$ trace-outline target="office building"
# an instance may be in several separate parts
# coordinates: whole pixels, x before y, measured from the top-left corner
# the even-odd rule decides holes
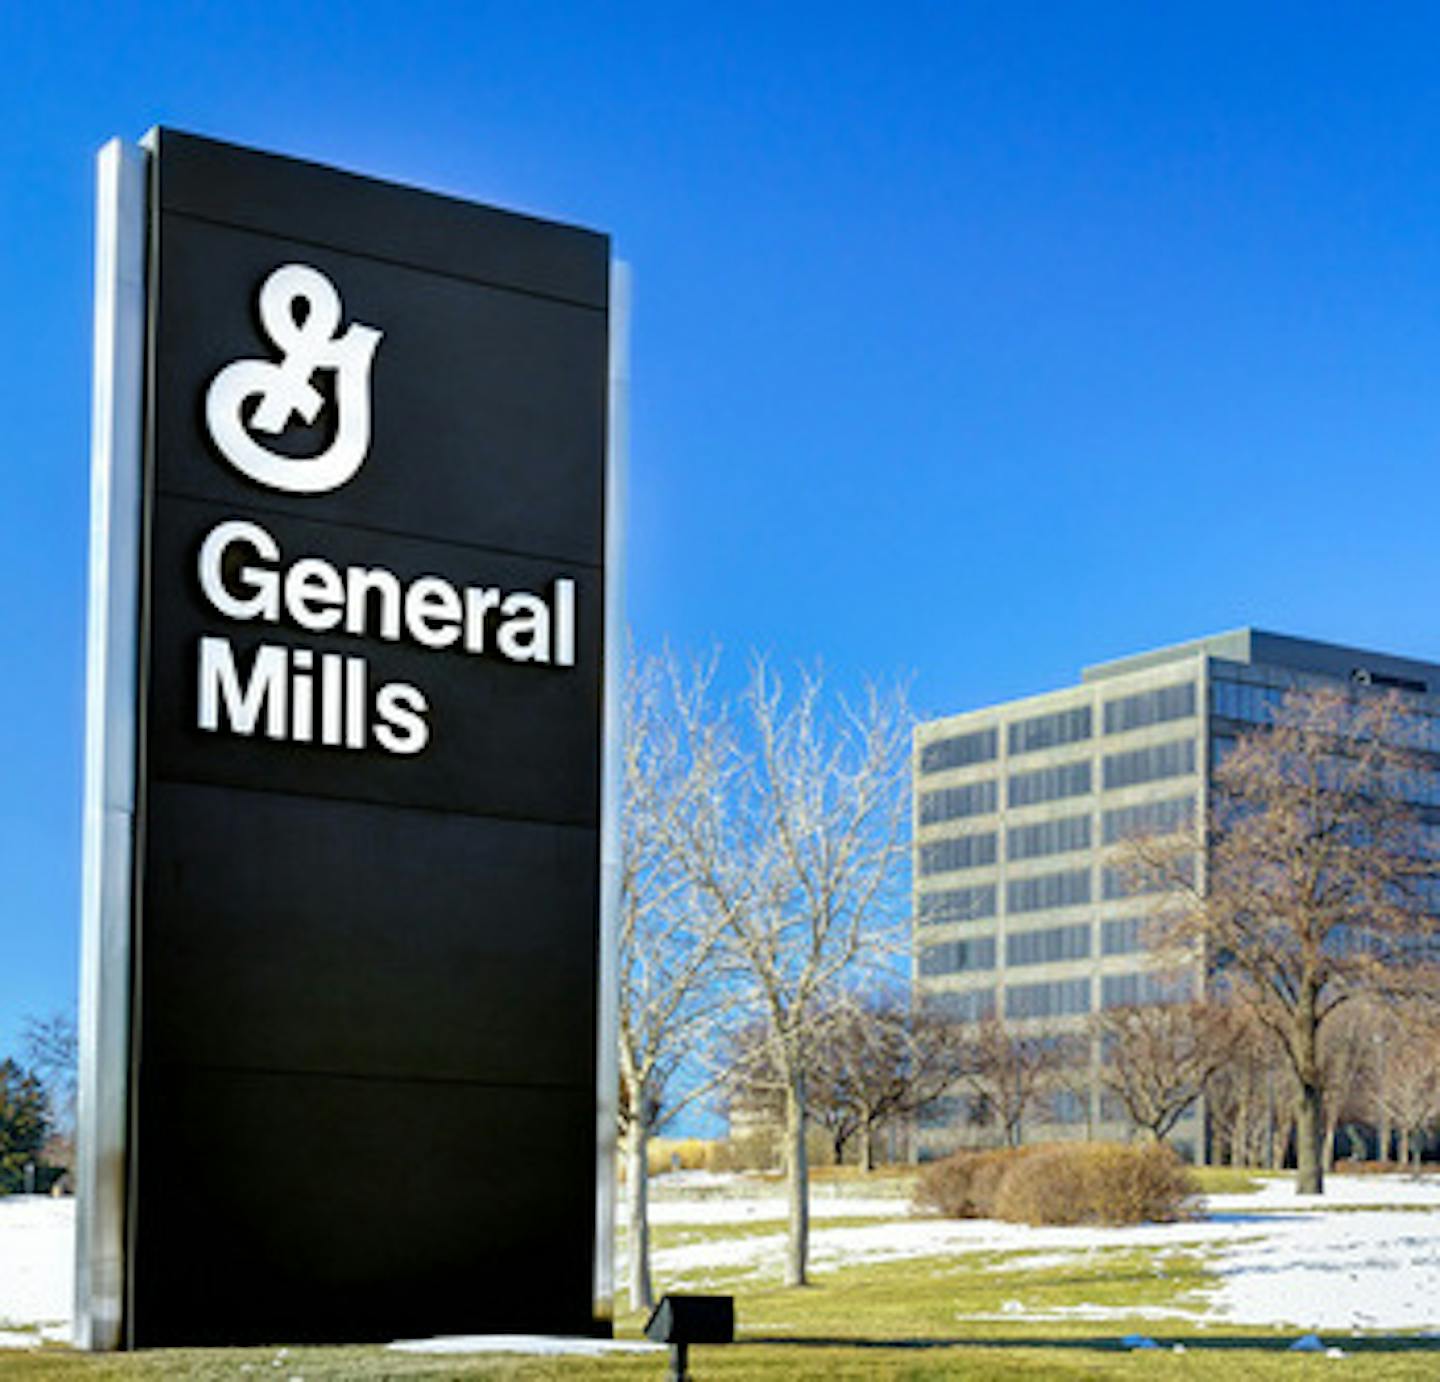
[[[1092,666],[1070,687],[924,723],[916,730],[914,750],[914,977],[921,1001],[963,1021],[991,1017],[1064,1040],[1073,1074],[1026,1122],[1026,1140],[1130,1136],[1125,1112],[1095,1088],[1097,1052],[1086,1036],[1090,1016],[1102,1008],[1173,999],[1202,991],[1200,968],[1163,970],[1145,948],[1146,923],[1159,899],[1139,893],[1116,863],[1112,846],[1130,833],[1171,831],[1206,819],[1212,770],[1236,735],[1267,720],[1288,689],[1345,684],[1399,689],[1414,711],[1440,718],[1440,665],[1246,628]],[[959,1090],[926,1112],[918,1132],[920,1155],[935,1156],[958,1146],[992,1144],[997,1135],[971,1097]],[[1169,1139],[1184,1155],[1204,1156],[1204,1106],[1194,1107]],[[1440,774],[1417,790],[1419,808],[1440,822]],[[1440,734],[1429,734],[1426,746],[1440,749]]]

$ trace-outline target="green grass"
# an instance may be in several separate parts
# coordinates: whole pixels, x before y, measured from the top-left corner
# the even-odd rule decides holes
[[[1274,1174],[1257,1172],[1246,1168],[1217,1166],[1213,1167],[1190,1167],[1191,1173],[1200,1184],[1202,1191],[1207,1194],[1233,1194],[1256,1193],[1264,1187],[1266,1176]]]
[[[972,1253],[860,1265],[816,1272],[812,1286],[797,1290],[761,1281],[746,1268],[706,1273],[706,1284],[735,1293],[740,1339],[734,1346],[695,1349],[691,1368],[699,1378],[938,1379],[962,1376],[969,1382],[1014,1379],[1166,1378],[1241,1382],[1304,1378],[1429,1379],[1440,1377],[1440,1344],[1403,1338],[1326,1338],[1346,1350],[1345,1359],[1300,1357],[1285,1351],[1300,1331],[1209,1325],[1200,1317],[1213,1279],[1208,1248],[1168,1246],[1095,1248],[1055,1259],[1055,1253]],[[49,1347],[32,1351],[0,1351],[0,1377],[17,1382],[143,1382],[171,1378],[371,1382],[376,1379],[658,1379],[664,1375],[664,1359],[650,1354],[608,1358],[428,1357],[392,1353],[377,1347],[270,1349],[156,1352],[94,1357]],[[782,1223],[665,1226],[656,1232],[657,1243],[708,1242],[780,1232]],[[1146,1334],[1161,1342],[1162,1352],[1128,1353],[1118,1342],[1128,1333]],[[640,1333],[641,1315],[622,1312],[616,1332],[633,1338]],[[657,1282],[657,1288],[698,1288],[693,1279]],[[1098,1320],[1076,1313],[1086,1307],[1114,1312]],[[880,1222],[856,1216],[822,1225]]]

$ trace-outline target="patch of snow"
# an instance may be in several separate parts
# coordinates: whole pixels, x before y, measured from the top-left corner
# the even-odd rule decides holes
[[[1363,1175],[1329,1174],[1324,1179],[1325,1191],[1321,1196],[1301,1195],[1296,1190],[1292,1174],[1267,1175],[1262,1178],[1262,1188],[1250,1194],[1216,1194],[1205,1197],[1206,1207],[1212,1211],[1252,1212],[1274,1209],[1322,1210],[1341,1206],[1386,1207],[1433,1206],[1440,1210],[1440,1175]]]
[[[388,1346],[393,1351],[415,1354],[484,1354],[493,1353],[547,1356],[577,1356],[594,1357],[620,1354],[666,1352],[664,1345],[637,1340],[621,1340],[531,1335],[475,1335],[394,1342]]]
[[[650,1205],[651,1226],[684,1224],[711,1225],[785,1221],[788,1217],[788,1202],[784,1197],[771,1194],[763,1197],[653,1200]],[[812,1193],[810,1211],[812,1220],[837,1217],[861,1217],[892,1218],[909,1213],[906,1201],[894,1199],[836,1196]],[[626,1208],[623,1200],[617,1211],[617,1223],[624,1224]]]
[[[66,1325],[71,1318],[74,1283],[75,1200],[40,1196],[0,1195],[0,1325]]]

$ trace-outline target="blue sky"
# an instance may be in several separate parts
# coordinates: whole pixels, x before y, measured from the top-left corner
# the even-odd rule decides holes
[[[20,1018],[72,1002],[77,942],[93,152],[108,137],[164,123],[609,230],[636,275],[629,616],[639,640],[823,662],[839,678],[908,676],[918,709],[936,714],[1062,683],[1084,663],[1243,623],[1439,659],[1436,467],[1440,436],[1440,113],[1433,80],[1440,14],[1426,5],[840,4],[819,5],[6,5],[0,8],[0,296],[1,598],[5,635],[0,701],[0,1053],[11,1046]]]

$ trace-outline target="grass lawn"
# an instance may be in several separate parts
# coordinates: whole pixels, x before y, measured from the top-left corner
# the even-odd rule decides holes
[[[1061,1266],[1026,1267],[1023,1254],[994,1254],[873,1264],[819,1274],[815,1285],[801,1290],[750,1285],[737,1289],[737,1312],[741,1341],[732,1347],[694,1349],[691,1367],[698,1378],[855,1378],[1078,1379],[1152,1376],[1229,1379],[1294,1378],[1320,1369],[1327,1378],[1432,1379],[1440,1375],[1440,1346],[1419,1341],[1333,1338],[1348,1354],[1344,1359],[1310,1358],[1285,1352],[1296,1334],[1202,1327],[1182,1314],[1201,1300],[1208,1281],[1203,1254],[1172,1250],[1097,1249]],[[665,1375],[660,1355],[590,1359],[412,1356],[368,1347],[276,1350],[169,1351],[93,1358],[58,1349],[0,1353],[0,1376],[20,1382],[104,1382],[152,1378],[257,1379],[503,1378],[656,1379]],[[1180,1317],[1047,1322],[1026,1317],[1089,1305],[1146,1311],[1176,1310]],[[1129,1353],[1118,1341],[1132,1331],[1156,1337],[1163,1352]],[[621,1335],[637,1336],[641,1318],[625,1314],[618,1322]]]

